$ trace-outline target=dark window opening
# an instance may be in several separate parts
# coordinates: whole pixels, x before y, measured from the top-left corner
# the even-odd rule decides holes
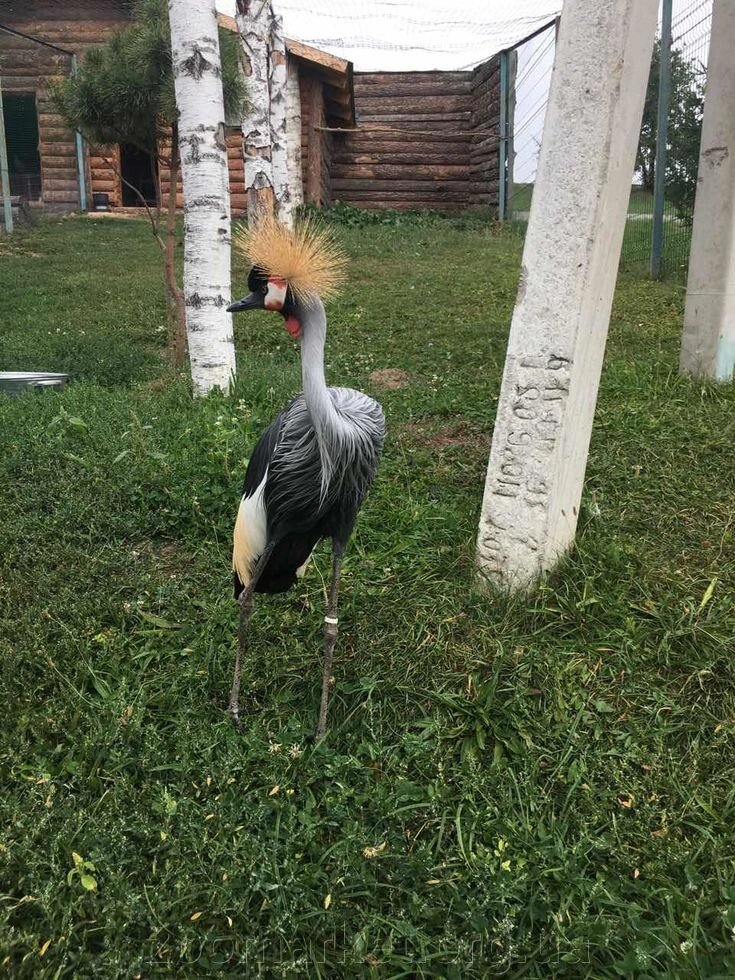
[[[5,126],[11,196],[21,196],[28,200],[39,200],[41,196],[41,164],[39,150],[39,141],[38,118],[35,93],[12,93],[4,92],[3,97],[3,117]]]
[[[123,179],[122,186],[122,202],[124,207],[142,207],[141,194],[147,204],[154,206],[157,202],[157,168],[155,159],[149,154],[130,144],[120,144],[120,171]]]

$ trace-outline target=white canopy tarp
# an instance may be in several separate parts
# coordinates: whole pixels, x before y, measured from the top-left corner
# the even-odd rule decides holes
[[[460,0],[454,3],[443,0],[273,0],[276,11],[283,16],[286,35],[352,61],[356,71],[390,71],[455,70],[471,68],[503,49],[513,45],[554,18],[561,10],[561,0]],[[227,13],[234,13],[234,0],[218,0],[218,7]]]

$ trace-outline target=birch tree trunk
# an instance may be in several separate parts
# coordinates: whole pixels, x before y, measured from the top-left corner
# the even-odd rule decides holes
[[[270,71],[269,75],[273,186],[275,199],[276,212],[281,222],[289,227],[293,226],[293,216],[287,154],[288,145],[287,86],[287,57],[283,31],[282,18],[273,15],[270,26]],[[301,141],[301,137],[299,132],[299,148]]]
[[[270,116],[270,76],[268,52],[271,32],[270,25],[273,16],[270,0],[237,0],[236,20],[243,50],[244,71],[248,79],[249,107],[242,122],[245,182],[248,198],[248,220],[250,225],[256,224],[261,214],[275,213],[275,199],[273,181],[272,151]]]
[[[178,136],[183,185],[185,225],[184,289],[188,346],[195,395],[203,396],[216,386],[227,392],[236,369],[232,316],[225,311],[231,300],[229,186],[217,18],[214,0],[169,0],[172,56],[178,117]]]
[[[287,59],[286,117],[286,148],[288,181],[290,193],[290,206],[293,212],[303,201],[303,179],[301,142],[302,130],[301,99],[298,68],[293,59]]]

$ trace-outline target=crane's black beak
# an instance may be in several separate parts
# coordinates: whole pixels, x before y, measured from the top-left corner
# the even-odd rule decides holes
[[[233,303],[227,307],[227,312],[237,312],[253,310],[260,310],[264,309],[264,294],[252,293],[247,296]]]

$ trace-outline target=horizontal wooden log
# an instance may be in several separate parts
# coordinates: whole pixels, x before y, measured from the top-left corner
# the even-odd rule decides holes
[[[389,82],[401,83],[430,81],[435,81],[438,77],[445,79],[447,83],[454,81],[463,81],[472,78],[472,71],[417,71],[413,72],[354,72],[354,82],[356,93],[364,86],[366,87],[385,84]]]
[[[498,153],[498,142],[485,146],[482,150],[478,150],[474,152],[471,150],[467,155],[471,164],[476,164],[482,163],[485,160],[493,160],[497,159]]]
[[[91,182],[91,189],[93,193],[107,193],[111,195],[119,192],[120,188],[120,182],[116,179],[103,179],[94,175],[93,174]]]
[[[5,35],[0,32],[0,49],[3,59],[3,73],[10,69],[23,66],[30,66],[40,73],[45,74],[51,71],[56,74],[63,73],[68,70],[71,60],[70,56],[61,54],[39,45],[12,50],[8,50],[4,42]]]
[[[358,117],[361,123],[372,124],[390,124],[416,130],[417,129],[426,130],[432,128],[440,129],[441,127],[461,130],[469,127],[471,112],[467,111],[421,113],[417,114],[404,112],[398,113],[390,113],[359,110]]]
[[[54,171],[48,171],[42,169],[43,186],[44,194],[48,191],[63,191],[78,192],[79,187],[78,180],[74,177],[56,177]]]
[[[56,2],[53,12],[34,22],[30,20],[7,25],[35,38],[69,49],[73,48],[77,42],[88,43],[100,43],[109,37],[113,30],[128,23],[128,18],[116,11],[117,16],[112,19],[88,18],[74,2],[65,6]],[[71,16],[65,17],[66,12]]]
[[[41,124],[39,119],[39,133],[40,139],[43,143],[54,144],[63,144],[66,146],[75,146],[75,134],[70,130],[59,125],[60,118],[54,117],[54,123]]]
[[[475,152],[479,150],[482,150],[492,143],[498,143],[500,135],[499,127],[493,132],[487,132],[473,133],[472,139],[470,145],[470,152]]]
[[[367,122],[364,126],[359,126],[353,133],[345,134],[332,134],[336,137],[338,147],[371,147],[376,140],[383,144],[388,142],[401,144],[448,143],[462,142],[467,143],[475,137],[468,131],[463,132],[455,131],[449,132],[433,129],[414,131],[398,125],[392,127],[388,124],[379,128],[372,128]]]
[[[470,155],[470,168],[473,170],[485,168],[496,165],[498,158],[497,147],[494,152],[489,152],[486,154],[479,156]]]
[[[402,192],[412,192],[425,197],[457,193],[464,195],[469,194],[469,180],[449,180],[432,182],[428,181],[396,180],[391,181],[371,180],[367,181],[347,178],[332,178],[332,187],[336,194],[339,191],[363,192],[377,196],[381,196],[385,193]]]
[[[68,140],[52,141],[44,140],[39,146],[39,152],[42,157],[47,156],[71,158],[76,158],[76,146],[74,140]]]
[[[364,100],[372,98],[417,98],[434,97],[441,98],[447,96],[471,98],[474,91],[472,83],[469,79],[449,85],[445,80],[439,78],[435,80],[419,82],[402,81],[364,87],[355,86],[355,100],[358,105]]]
[[[57,113],[43,112],[39,110],[38,119],[39,131],[45,136],[47,129],[60,130],[73,139],[73,131],[63,126],[61,116]]]
[[[494,181],[499,179],[499,167],[494,167],[483,170],[474,170],[470,172],[469,180],[470,184],[481,184],[490,181]]]
[[[44,203],[55,204],[67,204],[75,208],[79,206],[79,202],[78,187],[76,193],[66,190],[47,189],[44,183],[42,199]]]
[[[472,73],[472,83],[477,86],[491,80],[495,77],[499,77],[500,71],[498,60],[494,59],[483,64],[474,69]]]
[[[492,170],[488,169],[487,171],[474,171],[470,174],[469,181],[470,186],[484,186],[492,182],[497,182],[499,178],[499,168],[493,168]]]
[[[73,157],[62,157],[43,155],[41,158],[41,166],[44,171],[48,170],[56,175],[68,173],[75,174],[77,170],[76,161]]]
[[[109,156],[89,155],[89,166],[93,168],[110,169],[115,161],[116,163],[116,155],[110,154]]]
[[[416,96],[410,97],[410,101],[405,96],[391,97],[368,97],[361,95],[356,101],[356,111],[359,117],[375,116],[377,114],[405,114],[406,109],[410,108],[412,117],[424,116],[428,114],[438,114],[443,117],[449,114],[458,112],[469,113],[471,109],[470,95]]]
[[[348,165],[334,164],[332,173],[334,178],[367,179],[371,180],[410,179],[446,180],[467,178],[469,171],[469,165],[464,163],[453,165],[440,164],[434,165],[385,165],[381,164],[376,166],[360,165]]]
[[[414,149],[400,152],[375,146],[368,152],[339,152],[334,159],[334,165],[342,167],[356,165],[376,166],[381,165],[421,165],[464,164],[471,163],[472,157],[468,155],[464,144],[456,144],[456,151],[446,152],[442,150],[428,149],[419,143]],[[388,144],[389,148],[395,144]]]
[[[32,91],[44,85],[49,76],[30,67],[7,67],[2,64],[3,74],[3,87],[6,92]]]

